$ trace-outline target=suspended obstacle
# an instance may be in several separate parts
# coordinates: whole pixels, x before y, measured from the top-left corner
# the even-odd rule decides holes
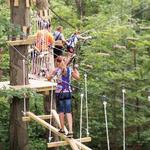
[[[24,98],[24,116],[22,117],[22,121],[26,122],[35,121],[39,124],[48,129],[58,136],[65,140],[64,141],[60,141],[47,143],[47,147],[57,147],[66,145],[70,145],[73,150],[80,150],[78,149],[86,150],[90,150],[92,149],[81,143],[89,142],[91,141],[91,137],[86,136],[88,137],[81,138],[80,136],[80,139],[69,138],[64,134],[60,133],[58,128],[61,128],[59,117],[59,116],[56,111],[51,109],[51,114],[47,115],[35,115],[34,113],[27,111],[25,111],[26,110],[25,106],[26,108],[25,102],[26,104],[26,98]],[[56,83],[51,82],[38,78],[38,80],[33,79],[29,79],[29,84],[25,85],[26,84],[20,85],[11,86],[9,81],[4,82],[0,82],[0,89],[7,88],[5,89],[9,89],[11,88],[15,90],[19,90],[23,88],[30,88],[36,90],[36,92],[41,92],[45,94],[49,95],[49,91],[54,91],[56,86]],[[19,52],[18,47],[23,46],[29,46],[29,48],[34,45],[36,39],[36,35],[30,35],[31,31],[29,26],[21,26],[22,31],[22,35],[19,35],[19,37],[15,36],[9,37],[9,41],[7,41],[7,44],[11,47],[18,52]],[[32,73],[37,75],[37,69],[38,71],[42,68],[49,66],[50,68],[47,69],[53,69],[54,67],[54,62],[53,53],[47,53],[43,55],[45,56],[44,57],[40,55],[35,58],[35,57],[31,60],[31,64],[34,65],[30,68],[29,68],[31,75]],[[39,13],[42,18],[48,18],[49,16],[49,10],[39,10]],[[25,0],[25,8],[29,8],[31,4],[31,2],[36,3],[36,0]],[[56,127],[45,121],[49,120],[51,121],[53,118],[57,124],[57,127]],[[14,3],[13,4],[15,7],[19,7],[20,1],[21,0],[15,0],[13,1]],[[22,65],[23,75],[23,79],[25,78],[24,74],[25,72],[24,68],[24,64]],[[67,135],[68,131],[66,127],[65,126],[64,130]],[[28,49],[28,53],[32,52],[32,50]],[[44,63],[47,62],[48,60],[48,63]]]
[[[26,113],[28,117],[29,117],[43,126],[48,129],[52,129],[50,130],[57,135],[65,140],[65,141],[56,142],[48,143],[48,147],[54,147],[63,146],[64,144],[67,145],[69,144],[73,150],[79,150],[81,146],[81,149],[86,150],[91,150],[91,149],[80,142],[84,141],[82,142],[87,142],[91,141],[91,138],[90,137],[84,138],[80,140],[79,139],[77,140],[73,138],[69,138],[67,137],[63,134],[58,131],[60,130],[56,128],[40,118],[41,117],[37,116],[31,112],[28,112]]]
[[[61,146],[70,145],[73,150],[81,150],[79,149],[86,150],[90,150],[92,149],[81,143],[89,142],[91,141],[91,137],[86,136],[88,137],[81,138],[80,136],[80,139],[69,138],[64,134],[60,133],[58,128],[61,128],[59,117],[59,116],[56,111],[51,109],[51,114],[47,115],[36,115],[33,113],[29,111],[25,111],[26,109],[26,98],[24,98],[24,116],[22,117],[22,121],[25,122],[35,121],[39,124],[51,131],[62,139],[64,139],[64,141],[59,141],[55,142],[47,143],[47,147],[57,147]],[[56,86],[56,83],[47,81],[39,78],[40,79],[34,80],[36,79],[29,79],[29,84],[25,85],[26,84],[12,86],[9,81],[4,82],[0,82],[0,89],[10,89],[19,90],[23,88],[29,88],[34,90],[37,92],[43,93],[48,96],[50,91],[54,91]],[[21,37],[10,37],[8,42],[6,43],[12,48],[19,53],[18,47],[23,46],[29,46],[29,47],[34,45],[36,39],[36,35],[29,35],[30,31],[30,27],[26,26],[21,26],[22,31],[22,35],[19,36]],[[33,62],[30,63],[34,63],[37,62],[36,66],[42,65],[39,67],[43,67],[45,62],[49,60],[48,65],[52,70],[54,67],[54,62],[53,53],[49,53],[49,54],[44,55],[44,57],[37,58],[31,61]],[[49,15],[49,10],[39,10],[39,13],[42,18],[47,18]],[[32,2],[36,4],[36,0],[25,0],[25,8],[29,8]],[[57,127],[56,127],[45,121],[49,120],[51,121],[53,118],[57,124]],[[21,2],[18,0],[14,0],[14,6],[17,8]],[[23,64],[21,69],[23,70],[23,80],[25,77],[25,69],[24,64]],[[66,127],[64,127],[64,130],[67,135],[68,131]],[[35,68],[34,68],[32,68],[30,73],[33,73]],[[35,64],[31,64],[33,65],[33,67],[35,67]],[[29,54],[30,50],[28,50]],[[23,59],[27,59],[25,58],[23,57]],[[37,68],[39,72],[39,68]]]

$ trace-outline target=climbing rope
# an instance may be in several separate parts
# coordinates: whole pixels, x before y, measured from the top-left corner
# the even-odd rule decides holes
[[[84,95],[85,94],[81,93],[80,98],[80,141],[81,143],[82,133],[82,118],[83,104],[83,99]],[[81,145],[80,148],[81,150]]]
[[[52,84],[51,97],[50,110],[50,125],[52,125],[52,116],[51,118],[52,114],[53,102],[53,89],[54,89]],[[52,138],[52,132],[50,128],[49,130],[49,144],[51,142]]]
[[[25,59],[22,60],[23,68],[23,85],[25,88]],[[26,107],[27,109],[26,104],[26,94],[24,92],[24,99],[23,97],[24,101],[24,110],[23,113],[25,117],[26,114]]]
[[[122,95],[123,105],[122,109],[123,113],[123,150],[125,150],[125,95],[126,91],[125,88],[122,88]]]
[[[106,130],[107,142],[107,149],[110,150],[110,146],[109,137],[108,125],[107,116],[107,103],[105,99],[103,102],[104,109],[105,121]]]
[[[89,135],[89,126],[88,121],[89,123],[88,116],[88,104],[87,91],[87,74],[85,72],[84,76],[85,82],[85,95],[86,109],[86,130],[87,134],[86,132],[88,138]]]

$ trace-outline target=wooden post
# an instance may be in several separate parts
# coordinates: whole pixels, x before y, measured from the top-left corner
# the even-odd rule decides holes
[[[14,0],[14,6],[19,6],[19,1],[18,0]]]
[[[70,144],[66,141],[58,141],[56,142],[52,142],[47,144],[47,145],[49,148],[54,147],[64,146]],[[91,141],[91,137],[84,137],[86,138],[81,138],[81,142],[83,143],[84,142],[90,142]],[[75,139],[76,141],[80,141],[80,139]]]
[[[28,0],[26,0],[26,7],[29,8],[30,6],[30,1]]]
[[[22,121],[22,118],[21,120],[23,113],[22,114],[23,108],[23,100],[18,98],[14,97],[11,104],[10,105],[10,137],[9,135],[10,139],[10,148],[8,149],[13,150],[28,150],[28,136],[26,128],[26,123]]]
[[[13,85],[23,85],[23,80],[24,82],[23,76],[25,76],[25,84],[28,84],[28,67],[26,62],[25,69],[25,75],[23,75],[23,63],[22,65],[23,59],[23,55],[26,59],[27,58],[28,52],[28,46],[26,45],[22,45],[20,46],[15,46],[15,48],[11,46],[10,47],[10,84]],[[29,27],[30,23],[29,16],[30,16],[30,12],[29,8],[26,7],[26,1],[22,0],[19,0],[19,6],[17,7],[14,6],[14,0],[10,0],[11,16],[11,23],[15,26],[13,27],[18,27],[18,26],[23,29],[22,27],[24,26]],[[22,56],[15,50],[17,49],[22,55]]]
[[[21,100],[15,97],[12,99],[12,103],[10,105],[10,150],[28,150],[28,142],[27,127],[26,123],[22,121],[22,112],[24,107],[22,98]],[[28,52],[28,46],[26,45],[20,45],[22,46],[18,46],[12,47],[11,45],[9,49],[10,51],[10,84],[13,85],[23,85],[24,83],[27,84],[29,83],[28,78],[28,67],[26,62],[24,66],[23,59],[26,58],[27,58]],[[27,27],[30,25],[30,21],[29,18],[30,12],[29,8],[26,7],[26,1],[24,0],[10,0],[11,18],[11,22],[14,26],[15,27],[19,27],[20,29],[24,26],[28,26]],[[19,54],[20,52],[22,55],[22,56]],[[23,65],[25,69],[23,70]],[[15,51],[18,50],[19,52]],[[25,70],[25,74],[24,72]]]

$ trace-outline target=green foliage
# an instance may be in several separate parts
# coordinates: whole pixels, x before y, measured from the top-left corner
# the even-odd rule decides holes
[[[82,32],[88,31],[83,35],[91,35],[93,39],[80,43],[81,47],[78,52],[79,53],[78,60],[80,64],[79,70],[81,74],[81,80],[79,85],[83,87],[84,77],[84,69],[88,74],[88,84],[89,118],[89,128],[90,134],[93,140],[89,145],[91,148],[96,150],[103,149],[107,149],[103,106],[101,96],[105,94],[109,99],[107,106],[109,131],[110,135],[110,143],[118,149],[122,147],[122,94],[121,89],[124,83],[126,90],[125,100],[126,102],[126,143],[133,148],[136,144],[150,143],[149,136],[150,132],[148,128],[149,122],[149,103],[147,99],[148,94],[147,92],[150,87],[150,41],[149,30],[141,30],[139,26],[149,26],[150,22],[149,17],[150,3],[146,0],[135,0],[131,1],[129,0],[125,1],[119,0],[112,1],[108,0],[98,1],[100,0],[83,0],[84,6],[84,15],[82,20],[78,19],[77,9],[74,0],[57,0],[55,1],[51,1],[52,7],[56,13],[77,28],[80,28]],[[0,125],[0,135],[5,138],[0,138],[2,142],[8,141],[8,124],[9,105],[4,97],[12,98],[14,96],[23,98],[25,92],[28,97],[30,97],[31,101],[30,109],[37,114],[43,114],[42,98],[33,91],[26,89],[16,91],[12,89],[8,90],[4,89],[0,92],[0,108],[1,112]],[[44,129],[35,123],[31,123],[29,129],[30,149],[45,149],[46,145],[46,141],[44,141]],[[1,42],[4,42],[8,33],[8,27],[10,26],[8,22],[9,18],[9,11],[5,4],[0,6],[2,11],[0,15],[1,22],[0,24],[1,30],[0,34]],[[75,100],[73,100],[73,109],[75,129],[75,136],[79,137],[80,95],[80,93],[78,93]],[[74,29],[55,15],[53,15],[52,22],[53,28],[59,25],[63,25],[66,38],[70,36]],[[8,71],[9,67],[9,58],[8,53],[4,52],[1,68]],[[83,124],[85,130],[86,125],[86,118],[83,117]],[[116,45],[124,46],[127,48],[115,48]],[[83,116],[86,116],[85,113],[85,100],[84,103]],[[128,40],[129,37],[133,37],[138,40]],[[17,33],[19,32],[19,28],[15,28],[12,26]],[[83,131],[83,136],[86,136],[86,130]],[[110,55],[101,55],[105,53]]]

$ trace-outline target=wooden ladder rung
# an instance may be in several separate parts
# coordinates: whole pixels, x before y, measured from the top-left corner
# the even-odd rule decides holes
[[[52,115],[42,115],[38,116],[38,117],[44,120],[47,120],[52,118]],[[26,121],[25,122],[31,121],[31,118],[27,116],[23,116],[25,117],[22,117],[22,121]]]
[[[26,0],[26,7],[29,8],[30,6],[30,0]]]
[[[19,6],[19,0],[14,0],[14,6]]]
[[[56,142],[47,143],[47,147],[49,148],[54,147],[56,147],[68,145],[70,144],[66,141],[58,141]],[[91,137],[84,137],[86,138],[81,138],[81,142],[84,142],[82,143],[86,142],[90,142],[91,141]],[[75,140],[80,142],[80,139],[75,139]]]

